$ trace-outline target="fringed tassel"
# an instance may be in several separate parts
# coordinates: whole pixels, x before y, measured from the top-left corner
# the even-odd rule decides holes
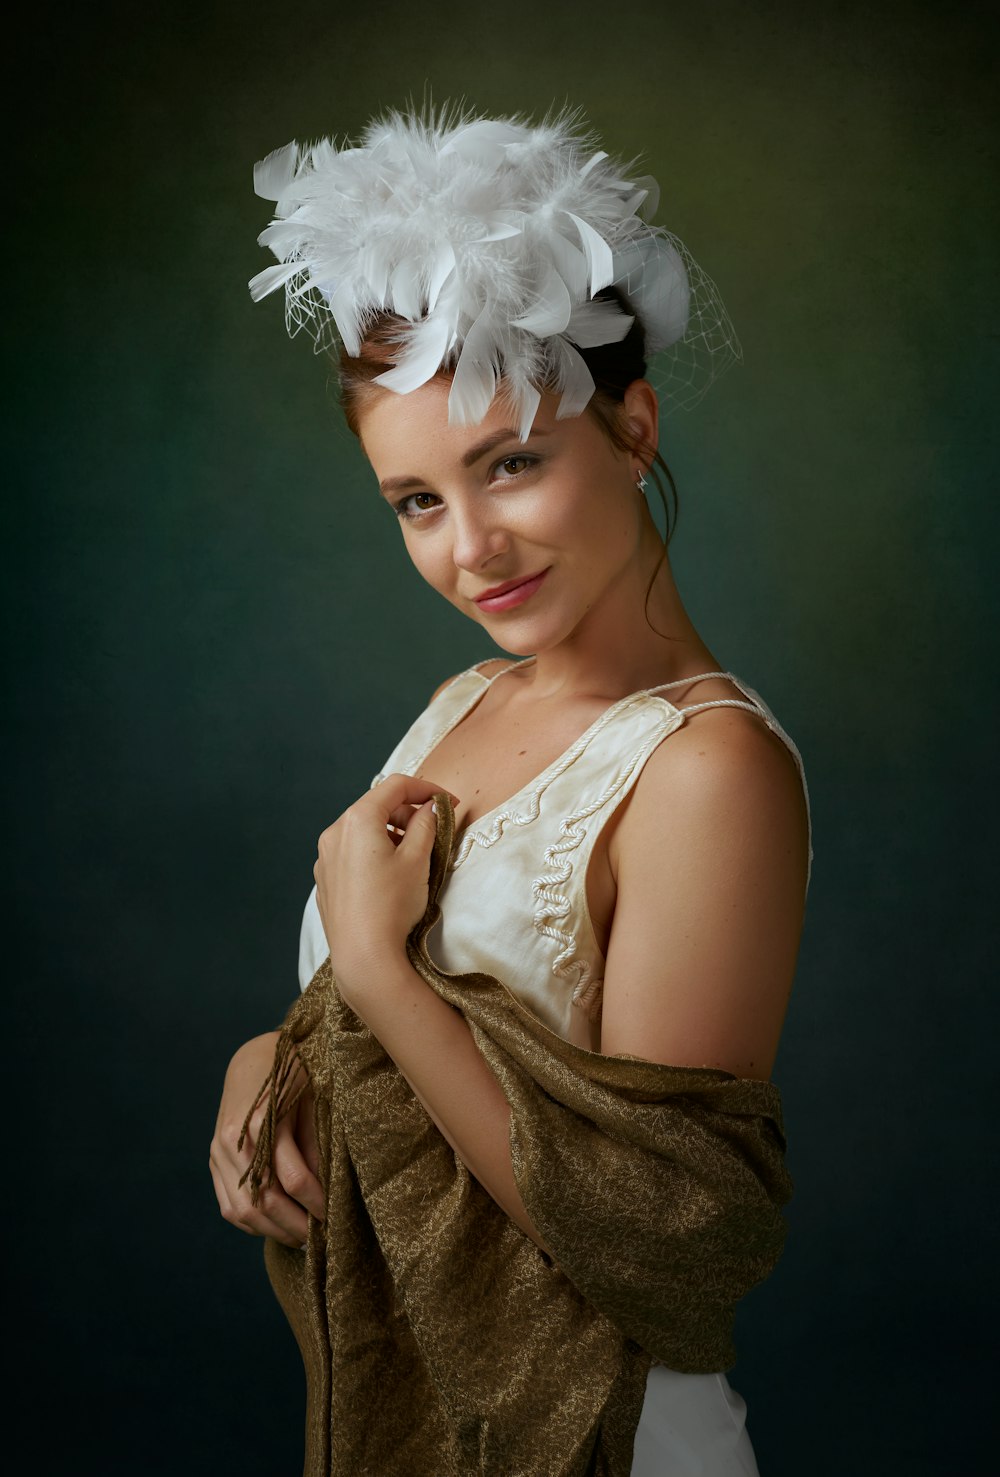
[[[274,1176],[273,1153],[278,1123],[295,1105],[309,1083],[309,1075],[296,1053],[296,1038],[286,1024],[279,1031],[272,1068],[262,1085],[245,1118],[237,1146],[240,1151],[247,1137],[251,1118],[266,1096],[267,1104],[260,1126],[252,1160],[238,1182],[241,1187],[248,1179],[251,1202],[256,1207],[262,1191],[270,1185]]]

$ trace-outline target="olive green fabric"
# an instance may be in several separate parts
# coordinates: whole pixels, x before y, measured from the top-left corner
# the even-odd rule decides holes
[[[737,1300],[773,1269],[787,1231],[780,1209],[791,1197],[779,1092],[773,1083],[588,1051],[565,1041],[538,1020],[503,983],[485,974],[444,974],[429,961],[423,941],[439,915],[438,898],[454,839],[454,816],[449,797],[440,794],[427,911],[406,945],[410,961],[429,987],[462,1012],[510,1104],[513,1171],[528,1214],[554,1255],[552,1260],[505,1213],[456,1155],[374,1035],[342,1000],[327,959],[290,1011],[279,1039],[268,1109],[249,1176],[255,1195],[266,1181],[273,1125],[293,1100],[297,1054],[312,1077],[326,1221],[312,1221],[305,1252],[267,1241],[267,1271],[300,1345],[307,1373],[306,1474],[345,1477],[468,1477],[479,1474],[627,1477],[651,1360],[688,1372],[727,1370],[735,1361],[731,1330]]]

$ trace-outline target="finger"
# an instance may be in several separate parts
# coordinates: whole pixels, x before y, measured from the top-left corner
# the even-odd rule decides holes
[[[210,1158],[208,1164],[223,1220],[250,1236],[269,1236],[275,1241],[280,1241],[289,1247],[301,1247],[306,1236],[299,1236],[295,1240],[295,1235],[251,1203],[250,1195],[241,1190],[236,1190],[235,1195],[230,1195],[225,1175]]]
[[[419,806],[409,803],[396,807],[388,818],[388,823],[404,831],[408,821],[419,807]]]
[[[293,1134],[290,1123],[285,1119],[280,1123],[275,1142],[274,1159],[275,1175],[283,1190],[292,1201],[305,1208],[315,1219],[322,1220],[325,1216],[325,1198],[322,1187],[310,1168]]]
[[[418,807],[408,804],[404,804],[393,811],[387,823],[387,830],[394,842],[398,843],[405,833],[406,827]]]
[[[294,1248],[301,1248],[306,1240],[309,1223],[301,1209],[288,1202],[290,1213],[279,1219],[266,1213],[262,1207],[265,1197],[270,1196],[272,1206],[276,1198],[270,1190],[265,1191],[257,1207],[253,1206],[248,1193],[237,1190],[232,1197],[229,1193],[225,1178],[215,1164],[210,1161],[210,1169],[223,1219],[248,1235],[270,1237]]]
[[[257,1207],[252,1211],[254,1219],[251,1224],[264,1223],[271,1228],[262,1232],[290,1246],[299,1247],[304,1245],[308,1236],[308,1216],[302,1206],[288,1196],[276,1181],[272,1180],[266,1189],[259,1195]]]
[[[249,1234],[272,1237],[288,1245],[301,1246],[305,1240],[308,1228],[308,1220],[301,1206],[287,1196],[274,1176],[259,1196],[257,1204],[253,1204],[248,1184],[240,1182],[253,1157],[253,1147],[245,1144],[243,1151],[237,1153],[224,1137],[213,1141],[210,1152],[210,1168],[223,1219]]]
[[[422,853],[429,853],[433,845],[437,829],[436,817],[433,808],[434,800],[429,798],[413,815],[402,840],[399,844],[399,851],[408,855],[413,854],[418,856]]]
[[[447,795],[455,805],[459,803],[459,798],[442,786],[433,781],[397,773],[390,773],[376,786],[365,793],[356,805],[372,808],[384,823],[389,823],[394,812],[407,804],[420,806],[440,792]]]

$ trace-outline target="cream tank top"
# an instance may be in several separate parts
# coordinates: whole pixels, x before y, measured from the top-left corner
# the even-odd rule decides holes
[[[425,940],[431,959],[448,972],[479,970],[501,978],[552,1030],[585,1049],[599,1051],[604,958],[597,944],[586,897],[585,879],[590,856],[602,827],[635,784],[651,751],[695,712],[715,706],[738,706],[757,713],[792,750],[809,804],[802,755],[758,694],[728,672],[700,674],[728,678],[748,699],[720,699],[677,709],[661,692],[697,680],[691,677],[631,694],[609,706],[562,755],[512,797],[458,833],[448,875],[440,896],[442,915]],[[388,773],[415,774],[443,737],[473,709],[502,671],[535,661],[532,656],[487,676],[480,669],[497,659],[489,657],[456,676],[414,721],[371,782],[372,787]],[[328,951],[313,891],[303,922],[302,970],[305,985]],[[813,863],[810,820],[809,867]]]
[[[483,971],[499,978],[551,1029],[584,1049],[599,1051],[604,964],[589,914],[585,884],[588,861],[602,827],[635,784],[651,751],[695,712],[718,706],[737,706],[756,713],[790,749],[802,780],[809,824],[808,890],[813,858],[811,812],[802,755],[758,693],[729,672],[712,672],[632,693],[609,706],[563,754],[513,796],[457,834],[449,871],[439,897],[441,916],[425,939],[431,959],[447,972]],[[653,1364],[635,1442],[632,1477],[755,1477],[757,1469],[745,1424],[745,1404],[723,1374],[685,1374]],[[370,783],[373,788],[387,773],[415,774],[443,737],[473,709],[502,671],[536,660],[512,661],[489,677],[480,669],[498,660],[492,656],[453,677],[411,725]],[[299,955],[299,984],[304,990],[329,952],[313,887],[303,914]],[[726,677],[746,699],[720,699],[677,708],[661,693],[706,677]]]

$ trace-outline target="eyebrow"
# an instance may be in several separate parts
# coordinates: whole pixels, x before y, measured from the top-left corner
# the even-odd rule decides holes
[[[492,434],[463,453],[461,460],[463,467],[469,467],[505,441],[516,440],[523,446],[527,442],[521,442],[515,429],[505,429]],[[383,495],[413,487],[423,486],[425,479],[413,477],[395,477],[386,479],[380,483],[380,490]],[[528,438],[548,436],[551,431],[539,429],[530,431]]]

